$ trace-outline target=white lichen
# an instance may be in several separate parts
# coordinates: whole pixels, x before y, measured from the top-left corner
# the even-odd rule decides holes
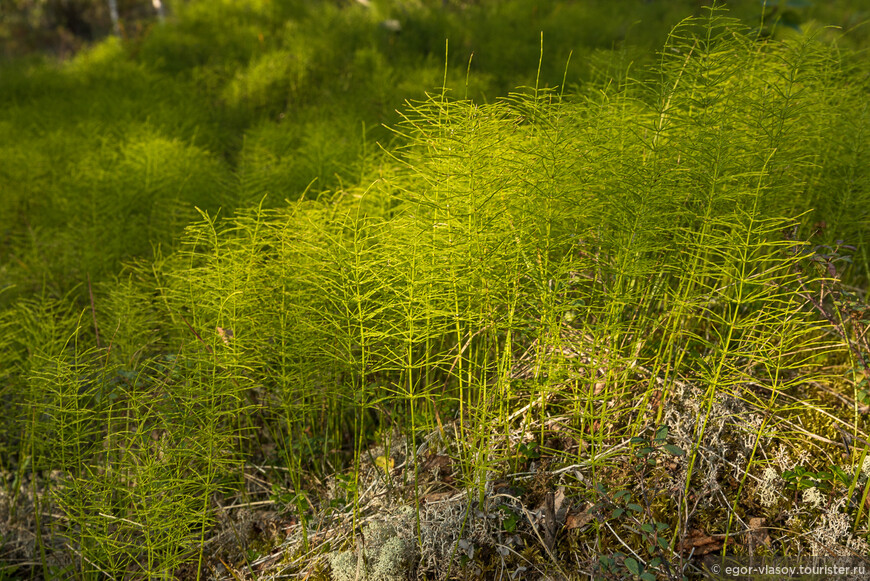
[[[870,549],[866,541],[853,535],[851,531],[851,525],[849,516],[841,511],[846,505],[846,498],[841,498],[831,504],[821,516],[819,526],[813,531],[810,539],[811,549],[815,555],[851,556],[855,553],[862,554],[867,554]]]
[[[415,553],[413,542],[398,533],[396,527],[384,521],[375,521],[366,527],[356,549],[352,551],[333,552],[328,556],[333,578],[337,581],[401,581],[409,577]]]
[[[757,489],[760,499],[761,504],[766,507],[770,507],[775,504],[780,493],[781,487],[781,481],[778,472],[773,468],[768,466],[764,471],[761,482]]]
[[[820,490],[816,487],[810,487],[804,491],[802,496],[803,502],[810,505],[814,508],[820,508],[824,502],[824,498]]]

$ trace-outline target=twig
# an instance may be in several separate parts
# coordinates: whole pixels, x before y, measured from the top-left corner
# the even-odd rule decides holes
[[[90,303],[91,310],[96,339],[97,348],[101,348],[101,343],[99,330],[96,317],[95,302],[91,284],[91,280],[88,272],[87,277],[88,287]]]
[[[65,543],[65,546],[74,554],[81,558],[100,572],[107,576],[108,579],[112,577],[105,571],[79,551],[72,547],[69,543]]]
[[[852,429],[856,429],[858,435],[864,438],[868,438],[867,434],[860,430],[857,430],[857,426],[848,425],[845,421],[817,406],[812,406],[812,410],[827,417],[835,422]],[[745,382],[749,385],[762,388],[771,391],[776,391],[777,396],[787,398],[799,403],[807,404],[806,400],[791,395],[777,390],[769,386],[755,382]],[[831,443],[830,440],[823,439],[824,442]],[[864,441],[865,445],[867,443],[865,439]]]
[[[567,578],[567,575],[559,562],[555,557],[550,548],[541,535],[535,523],[533,516],[524,505],[521,500],[511,495],[502,493],[503,494],[494,495],[493,498],[502,497],[511,499],[517,502],[524,513],[531,526],[534,533],[550,558],[561,574]]]
[[[183,315],[179,314],[180,318],[195,336],[206,348],[210,354],[214,354],[212,347],[207,343],[204,340],[201,336],[188,322]]]

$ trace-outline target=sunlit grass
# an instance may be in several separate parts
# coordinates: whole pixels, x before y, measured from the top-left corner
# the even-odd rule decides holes
[[[3,268],[15,283],[0,314],[0,378],[10,410],[2,458],[10,513],[33,515],[36,543],[29,557],[47,577],[101,578],[233,575],[267,560],[274,571],[353,578],[478,576],[520,569],[572,576],[641,573],[678,580],[697,539],[709,535],[717,553],[862,552],[867,538],[866,418],[867,393],[866,284],[866,82],[850,55],[807,35],[766,42],[718,10],[675,27],[653,68],[575,90],[549,88],[541,81],[489,103],[448,87],[405,103],[387,131],[356,123],[340,95],[321,110],[303,100],[330,56],[310,53],[289,62],[288,48],[243,48],[270,19],[256,11],[237,16],[246,26],[225,39],[224,62],[161,60],[180,38],[164,30],[138,48],[150,68],[177,66],[187,86],[215,99],[211,113],[246,131],[238,142],[217,130],[203,132],[171,102],[156,101],[153,117],[119,105],[130,129],[94,142],[68,136],[97,117],[69,121],[56,132],[26,131],[36,150],[54,144],[67,165],[53,169],[48,153],[29,160],[3,148],[6,158],[48,171],[28,187],[12,167],[3,177],[19,188],[3,200],[27,221],[9,221]],[[342,74],[372,74],[365,89],[384,89],[360,109],[380,111],[400,95],[385,86],[398,74],[376,48],[382,31],[377,30],[323,95],[341,90]],[[69,65],[101,79],[135,63],[94,53]],[[239,511],[268,506],[280,512],[275,531],[249,535]],[[747,522],[788,514],[774,541],[747,545]],[[335,9],[327,21],[361,33],[347,14]],[[176,121],[185,123],[174,139],[161,128]],[[841,517],[852,526],[846,533],[830,524]],[[448,61],[439,78],[458,74]],[[194,6],[190,18],[213,18]]]

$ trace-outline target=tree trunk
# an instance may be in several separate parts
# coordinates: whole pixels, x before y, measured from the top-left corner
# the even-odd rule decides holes
[[[159,21],[163,21],[165,18],[165,11],[164,6],[162,0],[152,0],[152,4],[156,12]]]
[[[118,11],[117,0],[108,0],[108,5],[111,21],[112,19],[113,33],[120,38],[121,34],[120,20]]]

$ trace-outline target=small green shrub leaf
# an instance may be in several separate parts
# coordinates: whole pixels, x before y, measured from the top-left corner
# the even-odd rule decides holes
[[[663,441],[667,438],[669,430],[668,426],[663,425],[658,428],[655,436],[655,440],[659,441]]]
[[[832,470],[835,474],[840,482],[844,484],[849,484],[851,480],[850,476],[841,468],[838,466],[832,466]]]
[[[515,513],[511,513],[507,518],[503,519],[502,523],[504,528],[507,532],[512,533],[516,531],[518,521],[518,517]]]

